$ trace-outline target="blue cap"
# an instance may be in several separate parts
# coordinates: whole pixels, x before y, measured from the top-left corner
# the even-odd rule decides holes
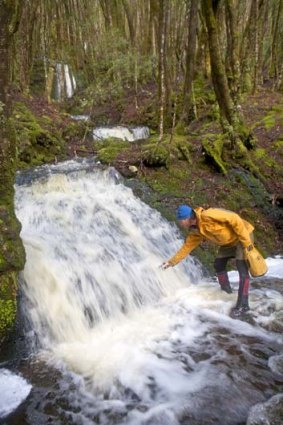
[[[192,208],[187,205],[181,205],[177,208],[176,217],[177,215],[177,220],[184,220],[188,218],[192,217],[193,213],[193,212]]]

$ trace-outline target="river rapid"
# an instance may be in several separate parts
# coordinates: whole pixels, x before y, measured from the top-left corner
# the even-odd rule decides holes
[[[233,290],[232,295],[221,292],[215,279],[205,277],[200,263],[191,256],[174,268],[163,271],[158,267],[182,245],[182,239],[177,227],[143,202],[126,186],[113,168],[104,169],[92,159],[71,161],[19,174],[16,189],[16,213],[22,225],[22,237],[28,258],[20,280],[18,331],[0,358],[0,422],[7,425],[69,424],[80,425],[100,424],[107,425],[250,425],[282,424],[283,410],[283,258],[268,259],[269,275],[252,281],[250,296],[251,312],[246,320],[235,320],[228,316],[236,300],[238,282],[236,272],[230,274]]]

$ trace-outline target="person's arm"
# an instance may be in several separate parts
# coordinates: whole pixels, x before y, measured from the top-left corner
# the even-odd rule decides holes
[[[168,263],[168,266],[174,266],[184,259],[192,251],[200,244],[203,238],[201,234],[197,232],[194,232],[189,235],[183,245],[173,257],[169,259],[166,263]]]

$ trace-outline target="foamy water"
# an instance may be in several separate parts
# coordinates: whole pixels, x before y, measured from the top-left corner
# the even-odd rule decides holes
[[[211,423],[227,425],[237,424],[246,419],[249,408],[279,391],[282,353],[282,336],[267,329],[277,320],[283,309],[283,296],[275,290],[251,289],[252,324],[231,319],[229,313],[236,300],[237,282],[233,283],[234,293],[229,295],[220,291],[216,281],[204,279],[200,266],[190,257],[177,267],[163,271],[158,266],[181,246],[182,240],[176,227],[164,220],[159,213],[143,203],[121,183],[113,170],[103,170],[73,161],[51,168],[34,182],[18,186],[16,192],[17,214],[22,224],[22,236],[27,254],[27,261],[23,275],[26,312],[41,348],[36,357],[61,370],[67,381],[71,377],[72,384],[64,393],[70,403],[70,423],[94,424],[94,417],[102,424],[168,424],[203,423],[210,418]],[[277,276],[282,268],[282,259],[277,259]]]
[[[0,418],[8,415],[12,411],[18,407],[26,398],[29,394],[32,388],[30,384],[24,379],[20,376],[10,372],[10,371],[5,368],[1,369],[0,367],[0,395],[1,393],[0,402]]]

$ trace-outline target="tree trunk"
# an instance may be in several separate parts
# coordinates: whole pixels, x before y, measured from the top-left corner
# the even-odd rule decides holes
[[[195,117],[193,103],[193,82],[195,69],[196,59],[196,44],[197,38],[198,16],[198,0],[191,0],[191,3],[189,19],[188,44],[186,56],[186,67],[184,89],[184,96],[183,111],[181,121],[188,122]]]
[[[129,30],[130,38],[132,46],[136,45],[135,44],[135,30],[133,18],[129,4],[127,0],[122,0],[122,3],[126,14]]]
[[[20,229],[20,225],[15,215],[14,208],[14,190],[16,154],[16,147],[10,120],[9,116],[11,112],[8,89],[11,63],[11,53],[12,37],[18,26],[21,2],[0,0],[0,105],[0,212],[0,322],[0,343],[5,332],[13,323],[16,302],[14,292],[14,287],[16,280],[16,273],[23,268],[25,255],[22,242],[19,236]]]
[[[254,18],[253,25],[254,30],[253,33],[254,40],[253,44],[254,46],[253,53],[254,59],[253,64],[254,68],[253,77],[253,93],[254,95],[257,90],[258,86],[259,74],[259,25],[258,21],[259,13],[259,7],[258,0],[254,0],[253,3],[254,12],[253,13]]]
[[[215,13],[217,4],[211,0],[202,0],[202,9],[206,24],[208,33],[209,48],[211,65],[211,75],[217,101],[219,105],[222,118],[232,126],[234,122],[233,104],[229,89],[228,82],[223,62],[219,42],[217,24]]]
[[[158,78],[159,88],[159,112],[160,110],[159,119],[159,139],[162,140],[164,133],[164,123],[166,112],[166,99],[167,95],[166,90],[166,41],[167,13],[166,15],[167,10],[166,6],[167,0],[160,0],[159,21],[159,74]]]
[[[107,30],[110,30],[112,25],[112,21],[109,6],[109,1],[105,0],[99,0],[100,5],[102,10],[105,21],[105,25]]]
[[[158,23],[160,26],[160,22],[158,22],[159,18],[159,1],[161,0],[149,0],[150,4],[150,11],[149,28],[150,26],[149,35],[149,44],[151,47],[151,51],[154,56],[157,56],[158,52],[157,53],[158,37]]]
[[[259,80],[259,84],[262,85],[264,81],[265,74],[264,65],[263,67],[264,53],[264,42],[263,42],[266,36],[268,27],[269,0],[263,0],[261,10],[260,22],[259,41],[259,54],[258,58]]]
[[[228,51],[229,59],[229,63],[231,70],[232,74],[230,80],[230,85],[231,95],[235,103],[237,103],[239,94],[240,65],[239,58],[239,41],[238,32],[236,28],[235,4],[235,0],[226,0],[226,5],[227,17],[226,24],[228,31],[227,35],[229,42],[228,44],[230,45]]]
[[[279,32],[279,27],[280,17],[283,11],[283,0],[279,0],[279,3],[275,20],[273,35],[272,45],[271,50],[271,65],[275,79],[275,84],[278,77],[279,71],[280,66],[278,62],[278,57],[277,48]]]

